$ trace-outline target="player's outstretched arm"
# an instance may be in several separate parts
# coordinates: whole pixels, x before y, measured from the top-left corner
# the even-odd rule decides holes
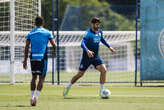
[[[105,46],[109,48],[113,55],[115,53],[115,49],[110,46],[102,36],[101,41]]]
[[[56,44],[52,38],[50,41],[50,42],[53,47],[54,51],[54,55],[56,58]]]
[[[101,41],[106,47],[110,48],[110,46],[102,36]]]

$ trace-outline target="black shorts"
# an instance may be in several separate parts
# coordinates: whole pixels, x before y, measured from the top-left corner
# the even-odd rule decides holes
[[[29,61],[31,62],[31,70],[33,75],[42,75],[40,76],[45,77],[46,76],[47,68],[47,59],[43,59],[43,60],[38,61],[40,60],[33,60]]]

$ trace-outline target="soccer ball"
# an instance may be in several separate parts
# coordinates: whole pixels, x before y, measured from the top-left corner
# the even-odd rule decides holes
[[[110,90],[106,89],[103,90],[103,92],[102,90],[100,94],[101,98],[106,99],[110,98],[111,94]]]

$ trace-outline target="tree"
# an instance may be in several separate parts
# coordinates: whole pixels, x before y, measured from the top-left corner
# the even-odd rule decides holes
[[[89,22],[89,20],[94,16],[96,16],[100,18],[102,22],[102,29],[105,30],[113,30],[117,31],[130,30],[135,30],[135,18],[131,19],[126,19],[128,18],[120,14],[115,12],[108,6],[108,7],[103,6],[103,7],[101,6],[97,7],[99,6],[94,7],[96,6],[68,6],[68,10],[61,27],[61,29],[66,31],[77,30],[85,30],[90,27]],[[119,8],[118,6],[117,8]]]
[[[60,11],[59,16],[59,25],[61,24],[62,20],[63,17],[66,10],[67,5],[71,5],[82,6],[108,6],[109,4],[105,1],[101,2],[98,0],[88,0],[90,1],[86,0],[59,0],[59,13]],[[42,16],[44,17],[45,21],[45,27],[49,29],[51,29],[52,15],[52,0],[44,0],[40,1],[42,2]],[[56,7],[56,4],[53,5]]]
[[[135,5],[136,4],[136,0],[105,0],[107,2],[113,5]],[[99,1],[102,1],[102,0],[99,0]],[[104,0],[103,1],[104,1]]]

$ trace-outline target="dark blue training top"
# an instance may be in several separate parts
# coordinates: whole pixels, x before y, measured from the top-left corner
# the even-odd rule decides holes
[[[95,52],[94,53],[94,57],[97,56],[98,56],[99,47],[100,41],[106,46],[109,48],[111,46],[104,40],[102,30],[98,30],[97,32],[94,32],[90,29],[88,29],[85,34],[82,41],[81,46],[83,49],[83,56],[88,56],[86,52],[88,50]]]
[[[35,60],[39,60],[43,59],[46,53],[46,50],[48,42],[50,39],[53,39],[53,35],[47,30],[44,28],[40,26],[34,29],[30,32],[29,33],[26,37],[26,40],[30,40],[31,46],[31,58]]]

